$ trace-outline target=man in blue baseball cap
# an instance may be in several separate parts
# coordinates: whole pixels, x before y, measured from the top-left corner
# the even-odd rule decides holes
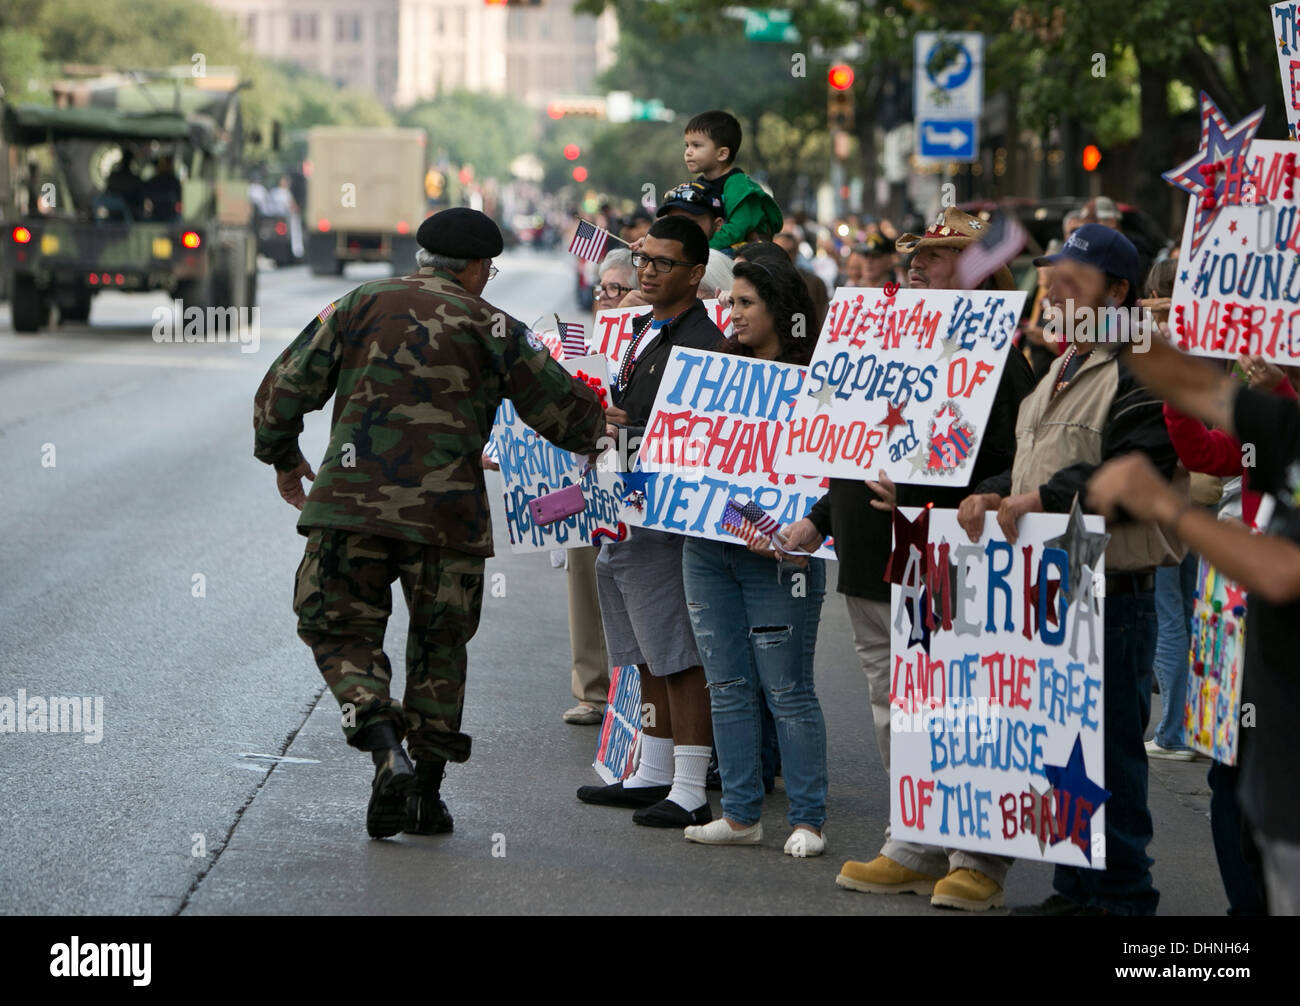
[[[1139,281],[1137,249],[1120,232],[1094,223],[1077,228],[1060,253],[1034,261],[1051,267],[1049,325],[1065,337],[1065,350],[1020,407],[1016,427],[1016,451],[1011,469],[979,483],[958,509],[958,520],[974,542],[982,536],[985,512],[994,511],[1008,542],[1015,543],[1019,518],[1028,512],[1069,513],[1076,498],[1082,507],[1089,478],[1104,461],[1140,451],[1185,499],[1188,481],[1166,432],[1161,403],[1140,384],[1122,360],[1112,320],[1135,303]],[[1095,914],[1152,915],[1159,903],[1146,850],[1154,829],[1147,803],[1148,777],[1144,733],[1149,716],[1155,643],[1154,569],[1180,562],[1186,550],[1170,527],[1157,522],[1117,519],[1107,524],[1110,539],[1105,548],[1104,785],[1111,795],[1105,802],[1105,870],[1056,866],[1053,883],[1056,893],[1039,905],[1013,910],[1012,914],[1050,915]]]

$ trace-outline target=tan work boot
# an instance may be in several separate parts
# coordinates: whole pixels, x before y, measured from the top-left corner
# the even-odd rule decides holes
[[[985,874],[969,868],[958,868],[950,871],[948,875],[934,885],[931,906],[953,908],[968,911],[983,911],[1004,906],[1004,892],[1000,884]]]
[[[870,862],[846,861],[836,879],[837,886],[861,892],[881,894],[907,894],[930,895],[940,878],[912,870],[883,855],[879,855]]]

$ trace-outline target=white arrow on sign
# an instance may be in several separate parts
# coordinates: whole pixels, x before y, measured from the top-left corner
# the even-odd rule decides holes
[[[936,129],[932,126],[926,125],[926,144],[947,146],[953,149],[961,148],[969,143],[969,135],[963,130],[956,127],[946,131]]]

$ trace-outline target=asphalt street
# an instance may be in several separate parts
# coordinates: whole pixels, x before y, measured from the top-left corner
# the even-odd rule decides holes
[[[261,274],[260,348],[246,353],[239,344],[158,343],[151,336],[154,309],[168,305],[165,295],[100,294],[88,323],[17,336],[0,314],[0,696],[102,696],[102,741],[71,733],[0,733],[0,912],[7,914],[690,913],[955,914],[912,896],[881,898],[841,891],[832,882],[842,860],[874,856],[888,817],[888,782],[872,740],[867,693],[839,595],[826,598],[817,652],[817,684],[827,719],[831,782],[826,856],[802,861],[783,856],[785,801],[781,783],[765,805],[762,846],[730,849],[692,846],[677,832],[635,827],[628,812],[579,804],[573,790],[592,781],[596,729],[564,725],[559,714],[571,704],[564,575],[543,554],[513,557],[501,525],[488,573],[504,572],[505,596],[488,596],[470,658],[465,728],[474,738],[473,759],[449,770],[443,793],[457,821],[453,835],[370,841],[363,827],[372,765],[343,742],[336,708],[295,628],[290,593],[304,542],[268,468],[252,459],[251,399],[263,373],[297,331],[332,299],[384,267],[354,267],[342,278],[314,278],[302,266]],[[1210,841],[1205,763],[1153,763],[1150,801],[1157,828],[1151,851],[1162,914],[1221,914],[1226,908]],[[485,296],[529,323],[556,311],[575,319],[572,258],[520,252],[504,256]],[[1008,879],[1007,903],[1035,902],[1050,893],[1050,866],[1020,862]],[[387,642],[400,688],[406,612],[398,590]],[[315,464],[327,440],[328,409],[309,418],[301,446]]]

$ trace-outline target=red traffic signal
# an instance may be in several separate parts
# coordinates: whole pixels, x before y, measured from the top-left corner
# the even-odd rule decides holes
[[[1097,146],[1093,144],[1088,144],[1084,149],[1082,155],[1082,165],[1085,171],[1090,172],[1096,170],[1102,158],[1102,154]]]
[[[564,157],[568,160],[572,161],[577,160],[580,156],[580,150],[577,144],[571,143],[565,146],[563,150]]]
[[[582,183],[586,181],[588,177],[587,170],[581,166],[575,166],[572,172],[572,176],[575,182]]]
[[[851,87],[854,81],[854,71],[849,65],[839,64],[831,67],[828,74],[828,82],[831,88],[838,91],[846,90]]]

